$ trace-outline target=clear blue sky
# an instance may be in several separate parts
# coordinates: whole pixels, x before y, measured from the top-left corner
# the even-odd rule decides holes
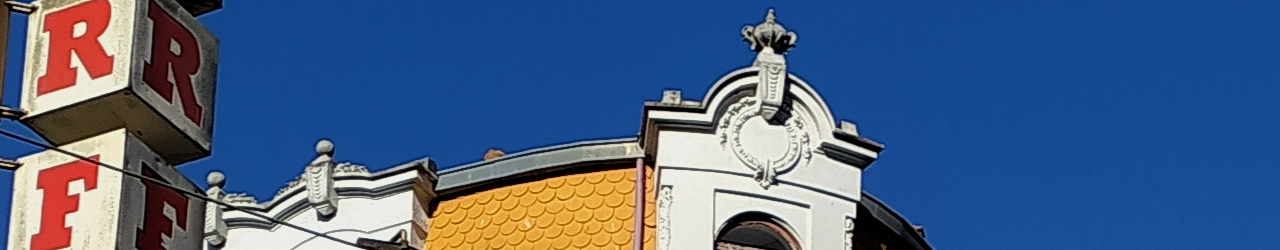
[[[1189,1],[848,1],[797,4],[761,2],[621,3],[422,1],[227,1],[226,8],[200,18],[222,40],[213,156],[179,168],[201,186],[206,172],[217,168],[227,173],[229,190],[246,191],[266,201],[312,158],[315,139],[327,137],[335,140],[338,159],[362,163],[376,170],[429,155],[444,167],[475,161],[490,147],[512,151],[584,139],[635,136],[640,125],[642,101],[658,99],[663,88],[682,88],[687,98],[698,98],[723,73],[749,64],[754,55],[738,37],[741,26],[760,22],[767,8],[776,7],[779,21],[799,33],[798,46],[788,55],[789,69],[817,88],[838,117],[857,122],[862,134],[888,146],[864,176],[865,188],[926,229],[929,242],[939,249],[1246,249],[1280,245],[1276,175],[1280,175],[1280,1],[1195,2]],[[4,106],[17,106],[25,20],[15,20],[6,68]],[[12,140],[0,139],[0,157],[13,158],[35,151]],[[10,190],[13,173],[0,171],[0,190]],[[0,226],[7,225],[7,206],[0,206]],[[7,121],[0,129],[31,132]],[[0,201],[9,202],[10,192],[0,192]]]

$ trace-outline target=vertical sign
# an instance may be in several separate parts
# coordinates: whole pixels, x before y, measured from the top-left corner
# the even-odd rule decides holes
[[[32,129],[54,144],[64,144],[124,126],[139,139],[151,146],[168,162],[178,164],[207,156],[210,152],[217,64],[218,40],[174,0],[67,0],[67,1],[35,1],[36,10],[30,16],[27,40],[27,58],[24,64],[22,108],[30,113],[23,119]]]
[[[203,246],[202,237],[204,203],[158,184],[145,182],[99,166],[93,162],[71,157],[55,151],[45,151],[18,159],[24,166],[15,172],[14,189],[8,249],[50,250],[55,249],[133,249],[158,250],[199,249]],[[120,129],[58,147],[100,162],[117,167],[199,193],[198,188],[174,169],[162,162],[140,141]]]
[[[202,191],[174,169],[173,165],[205,157],[210,154],[218,40],[175,0],[46,0],[33,2],[33,11],[29,17],[21,106],[29,114],[22,119],[30,128],[61,149],[91,157],[86,160],[49,150],[18,159],[25,166],[16,171],[8,247],[12,249],[202,249],[203,200],[188,197],[166,185],[197,193]],[[98,161],[159,182],[150,182],[99,166]]]

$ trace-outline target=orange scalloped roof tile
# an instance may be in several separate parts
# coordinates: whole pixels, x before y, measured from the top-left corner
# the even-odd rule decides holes
[[[424,249],[432,250],[443,249],[629,249],[632,243],[634,208],[635,170],[631,168],[618,169],[567,175],[489,189],[466,195],[437,201],[437,208],[431,216]],[[656,222],[654,190],[652,186],[652,170],[650,167],[646,173],[644,220],[644,249],[654,250]]]

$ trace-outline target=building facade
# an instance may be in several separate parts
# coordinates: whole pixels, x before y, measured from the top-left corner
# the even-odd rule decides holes
[[[667,90],[660,101],[645,102],[638,137],[583,141],[505,154],[491,152],[481,161],[438,170],[431,159],[421,159],[373,173],[361,166],[333,161],[334,146],[325,140],[317,145],[317,157],[303,169],[304,173],[267,201],[227,192],[226,177],[210,173],[208,196],[230,202],[235,208],[207,205],[205,220],[206,249],[342,249],[349,247],[272,221],[283,221],[347,241],[359,238],[387,239],[395,236],[420,249],[759,249],[782,250],[821,249],[930,249],[922,230],[861,189],[862,172],[879,157],[884,145],[861,136],[854,123],[836,119],[815,88],[788,70],[785,55],[795,44],[796,34],[785,29],[770,10],[763,23],[744,27],[741,33],[757,56],[753,62],[718,78],[701,99],[687,99],[677,90]],[[244,211],[265,215],[271,219],[257,217]]]

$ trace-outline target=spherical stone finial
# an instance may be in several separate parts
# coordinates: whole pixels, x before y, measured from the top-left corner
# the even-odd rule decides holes
[[[225,178],[224,174],[218,171],[212,171],[208,174],[206,179],[209,187],[215,187],[222,188],[225,184]]]
[[[334,146],[332,142],[327,139],[322,139],[316,143],[316,151],[317,155],[321,155],[332,156],[334,152]]]

